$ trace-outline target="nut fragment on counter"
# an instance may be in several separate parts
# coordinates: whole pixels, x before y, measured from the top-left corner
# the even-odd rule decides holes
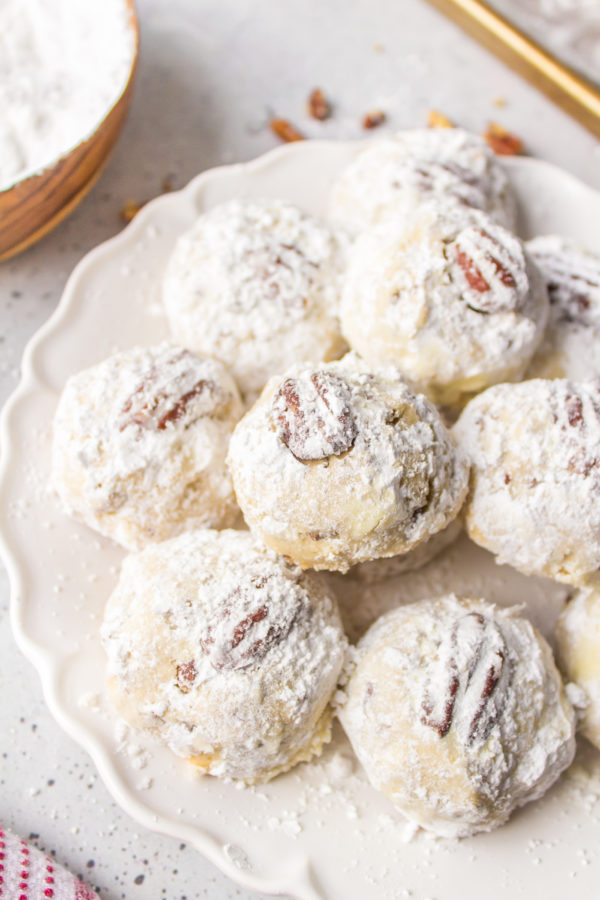
[[[316,88],[310,93],[308,100],[308,112],[311,117],[320,121],[323,121],[331,117],[332,111],[331,104],[321,88]]]
[[[427,117],[427,124],[429,128],[454,128],[455,124],[442,113],[434,109],[429,109]]]
[[[516,135],[508,131],[501,125],[491,121],[483,135],[484,138],[492,150],[499,155],[518,155],[524,153],[524,145],[522,140]]]
[[[275,118],[270,121],[270,129],[275,135],[285,142],[292,142],[304,140],[305,136],[294,126],[287,120],[280,118]]]
[[[378,127],[387,121],[387,115],[381,110],[373,110],[366,113],[362,120],[362,128],[369,130]]]

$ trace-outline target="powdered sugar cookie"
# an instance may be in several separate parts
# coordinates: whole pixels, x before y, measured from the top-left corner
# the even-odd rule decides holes
[[[390,216],[410,217],[430,196],[450,198],[465,206],[484,210],[508,228],[514,228],[516,217],[515,197],[504,168],[481,138],[460,129],[419,129],[400,132],[394,137],[377,140],[356,156],[339,177],[332,191],[330,209],[332,219],[352,232],[358,233]]]
[[[412,394],[393,367],[373,369],[351,354],[341,361],[317,366],[299,366],[269,381],[259,400],[237,426],[231,441],[228,459],[238,500],[249,527],[276,551],[289,556],[301,566],[342,571],[361,561],[405,553],[447,526],[460,509],[467,488],[468,470],[434,407],[421,395]]]
[[[455,407],[490,384],[520,378],[540,342],[547,319],[548,301],[545,287],[536,266],[527,257],[521,241],[482,212],[439,200],[423,205],[408,218],[397,217],[361,235],[354,244],[352,259],[345,278],[341,307],[342,330],[350,345],[369,363],[394,363],[406,377],[436,403]]]
[[[186,347],[220,358],[229,368],[244,394],[254,394],[262,388],[270,376],[282,371],[294,362],[329,360],[340,356],[345,348],[337,317],[341,274],[346,260],[340,237],[313,217],[280,201],[232,202],[219,206],[201,216],[191,230],[178,240],[169,262],[164,282],[164,300],[173,336]]]
[[[423,600],[398,608],[376,622],[358,644],[354,670],[346,687],[347,701],[340,709],[340,719],[372,784],[383,793],[410,819],[441,836],[462,837],[501,826],[516,808],[541,796],[572,761],[575,750],[575,717],[547,644],[527,620],[483,600],[458,598],[452,595],[433,600]]]
[[[462,523],[459,516],[451,522],[446,528],[420,543],[412,550],[398,556],[377,559],[359,564],[352,568],[349,574],[367,584],[376,584],[406,573],[422,568],[451,545],[462,532]]]
[[[197,527],[224,527],[235,523],[239,512],[224,460],[231,432],[244,411],[236,386],[220,362],[195,355],[165,342],[152,348],[137,348],[116,354],[107,360],[70,378],[60,398],[53,425],[52,482],[67,512],[131,550]]]
[[[514,385],[497,385],[470,401],[453,429],[460,446],[471,462],[471,490],[466,506],[466,529],[474,541],[497,555],[498,562],[507,563],[527,574],[538,574],[577,585],[600,567],[600,382],[577,383],[568,381],[535,379]]]
[[[546,282],[550,303],[550,313],[544,339],[528,370],[528,377],[565,377],[575,380],[583,380],[600,376],[600,257],[581,247],[571,240],[557,236],[542,236],[529,241],[526,246],[529,253],[538,266]]]
[[[600,591],[596,588],[582,588],[570,601],[559,618],[556,629],[559,664],[565,676],[580,687],[584,693],[586,702],[583,709],[581,726],[583,734],[600,750]]]
[[[204,529],[150,547],[125,559],[118,585],[109,600],[102,630],[103,641],[108,657],[108,694],[119,714],[131,725],[154,735],[178,755],[190,759],[202,772],[247,782],[264,781],[319,753],[330,736],[331,713],[329,703],[344,661],[346,646],[336,604],[318,581],[259,545],[248,532],[226,530],[220,532]]]

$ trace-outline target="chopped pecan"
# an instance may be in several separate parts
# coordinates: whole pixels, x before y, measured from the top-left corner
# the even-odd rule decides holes
[[[518,155],[524,153],[524,145],[521,139],[515,135],[507,131],[504,127],[497,123],[491,122],[483,135],[484,138],[492,150],[499,155]]]
[[[188,693],[193,685],[197,674],[194,660],[193,659],[188,662],[183,664],[178,664],[176,667],[176,683],[179,690],[183,693]]]
[[[427,116],[427,124],[429,128],[455,128],[454,123],[443,114],[435,109],[429,109]]]
[[[567,417],[569,426],[574,427],[581,427],[584,423],[582,399],[578,396],[573,394],[568,394],[566,404]]]
[[[273,133],[284,142],[293,142],[303,140],[305,139],[304,135],[287,120],[280,118],[275,118],[270,121],[270,128]]]
[[[139,212],[145,204],[142,202],[138,202],[132,199],[128,199],[124,204],[120,211],[120,218],[126,223],[131,222]]]
[[[387,118],[386,113],[381,110],[373,110],[366,113],[362,120],[362,127],[367,130],[373,129],[380,126],[386,122]]]
[[[320,88],[316,88],[310,93],[308,100],[308,112],[311,117],[320,121],[323,121],[327,119],[331,116],[331,105],[324,93]]]

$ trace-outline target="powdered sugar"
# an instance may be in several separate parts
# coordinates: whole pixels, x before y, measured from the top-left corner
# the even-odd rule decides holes
[[[341,361],[315,367],[299,366],[270,381],[259,401],[237,426],[230,444],[228,459],[238,500],[250,527],[275,550],[290,556],[304,567],[344,570],[359,561],[405,552],[445,527],[459,511],[466,490],[467,470],[435,409],[423,396],[412,394],[393,367],[372,369],[350,353]],[[317,405],[315,383],[321,386],[322,394]]]
[[[100,3],[82,3],[77,0],[3,0],[0,8],[0,190],[8,188],[14,181],[45,168],[89,136],[116,101],[124,88],[132,66],[135,42],[128,6],[125,0],[104,0]]]
[[[359,232],[389,217],[409,216],[432,195],[447,197],[466,206],[484,210],[510,229],[515,224],[515,201],[506,174],[482,139],[459,129],[423,129],[401,132],[394,137],[379,140],[356,157],[342,173],[333,187],[330,206],[332,219],[352,232]]]
[[[351,346],[369,362],[388,362],[397,365],[407,378],[439,404],[456,406],[488,384],[520,377],[540,342],[547,317],[548,303],[545,288],[537,269],[526,256],[521,241],[482,212],[465,208],[441,199],[425,203],[408,217],[398,215],[357,238],[344,285],[341,307],[342,329]]]
[[[404,606],[379,620],[359,643],[354,670],[347,687],[348,699],[339,716],[372,783],[387,794],[408,817],[441,835],[462,836],[501,825],[516,807],[541,795],[570,763],[575,751],[575,718],[554,665],[550,649],[529,623],[510,610],[499,610],[485,601],[459,600],[453,595],[436,600],[423,600]]]
[[[583,380],[600,375],[600,257],[581,247],[574,242],[558,236],[541,236],[528,242],[527,249],[538,266],[547,284],[550,303],[550,314],[544,340],[528,371],[529,377],[566,377],[575,380]]]
[[[164,300],[173,335],[186,346],[216,356],[228,365],[244,394],[252,394],[260,390],[271,375],[282,371],[294,362],[337,358],[345,349],[337,319],[340,279],[345,260],[343,235],[334,233],[318,220],[289,205],[276,201],[247,201],[224,204],[201,216],[193,228],[179,239],[170,260],[164,282]]]
[[[111,697],[118,711],[130,724],[158,735],[176,754],[190,758],[201,770],[226,778],[254,781],[267,779],[318,752],[331,733],[328,705],[343,663],[346,644],[334,601],[319,583],[261,547],[248,532],[203,530],[161,543],[125,560],[119,584],[108,604],[102,634],[109,659],[108,672]]]
[[[600,567],[600,460],[598,454],[600,443],[600,382],[578,383],[561,380],[536,379],[516,385],[497,385],[470,401],[454,428],[454,435],[472,463],[472,486],[466,509],[466,526],[472,539],[496,554],[499,562],[506,562],[527,574],[541,574],[571,583],[578,583]]]

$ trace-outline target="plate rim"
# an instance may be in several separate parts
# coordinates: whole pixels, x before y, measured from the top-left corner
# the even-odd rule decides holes
[[[194,197],[208,182],[226,176],[253,175],[289,156],[328,151],[341,146],[359,148],[374,141],[314,140],[284,145],[275,148],[249,161],[218,166],[205,170],[193,178],[180,190],[159,196],[148,202],[124,229],[85,254],[72,270],[55,309],[27,342],[22,356],[20,380],[8,398],[0,415],[0,551],[8,573],[10,590],[9,614],[11,626],[18,648],[34,667],[41,681],[44,699],[52,716],[66,734],[88,753],[110,795],[129,816],[146,829],[188,842],[221,871],[240,886],[273,895],[285,893],[299,900],[323,900],[323,894],[315,888],[311,873],[311,862],[305,850],[300,855],[306,864],[293,875],[293,883],[287,883],[238,868],[213,837],[200,826],[188,826],[151,811],[119,774],[103,742],[65,710],[60,703],[58,687],[58,664],[49,651],[28,634],[23,620],[26,573],[19,564],[20,545],[17,538],[12,537],[6,509],[5,493],[11,467],[16,460],[12,425],[23,399],[33,392],[52,390],[38,368],[38,354],[81,301],[78,291],[79,283],[88,271],[116,251],[135,244],[161,205]],[[571,190],[588,193],[600,204],[600,191],[587,184],[572,173],[544,160],[528,157],[515,157],[500,160],[508,168],[543,171],[570,184]]]

